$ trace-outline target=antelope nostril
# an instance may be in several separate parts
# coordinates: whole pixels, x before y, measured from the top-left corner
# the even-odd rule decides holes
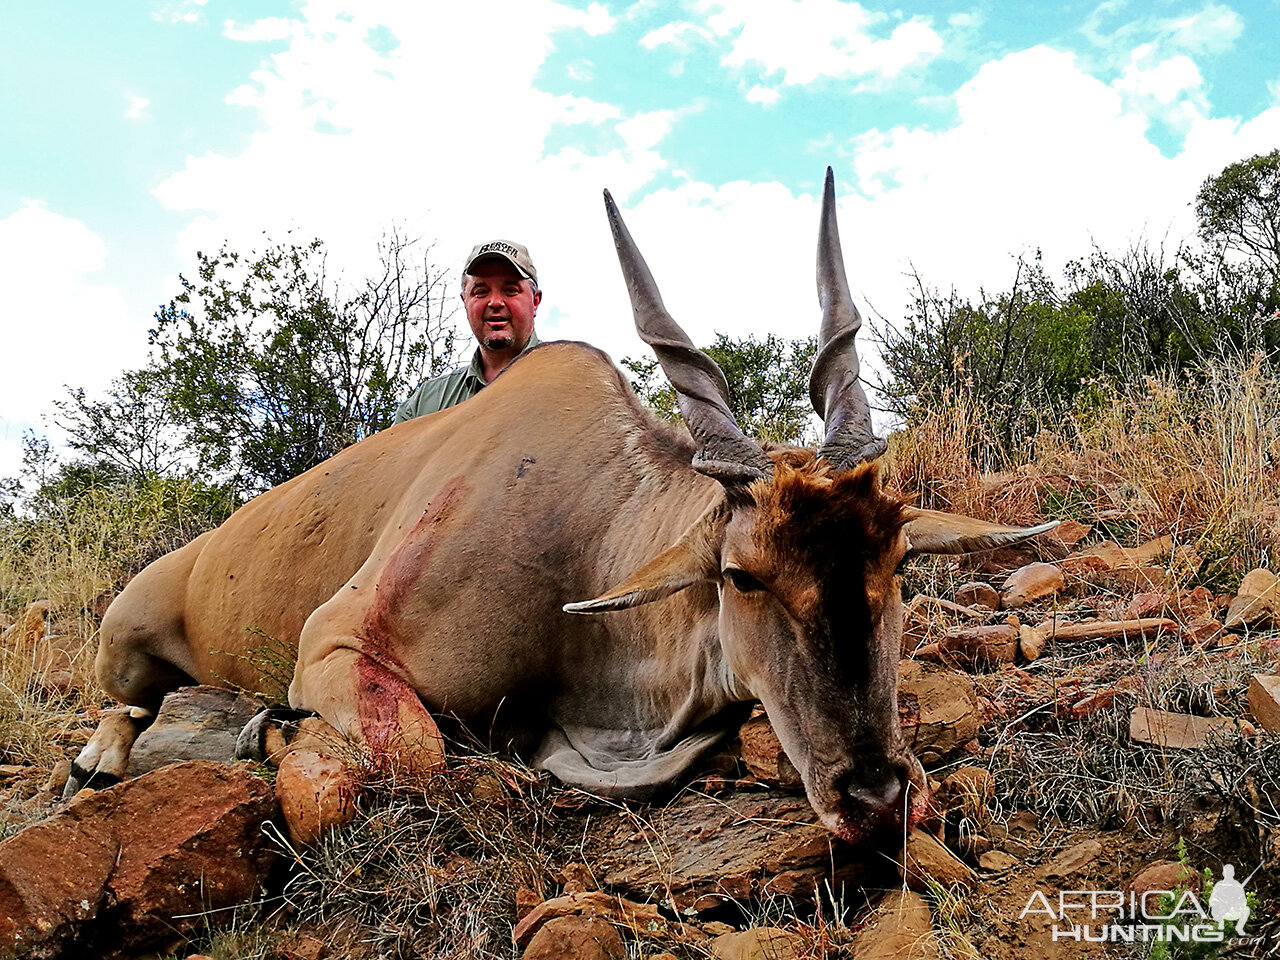
[[[873,822],[898,824],[906,814],[904,794],[911,780],[908,764],[882,757],[866,759],[843,771],[835,779],[834,786],[839,796]]]

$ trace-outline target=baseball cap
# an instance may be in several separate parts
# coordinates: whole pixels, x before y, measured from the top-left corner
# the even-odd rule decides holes
[[[473,247],[465,262],[463,273],[468,275],[476,261],[484,257],[495,256],[501,257],[513,265],[523,278],[537,282],[537,272],[526,246],[501,239],[479,244]]]

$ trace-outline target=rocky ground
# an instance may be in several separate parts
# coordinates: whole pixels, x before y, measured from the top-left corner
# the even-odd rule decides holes
[[[1188,890],[1208,904],[1202,870],[1218,879],[1229,862],[1254,896],[1247,937],[1224,946],[1222,956],[1259,957],[1280,955],[1280,581],[1267,570],[1254,570],[1230,593],[1182,586],[1201,560],[1170,537],[1124,547],[1082,524],[1067,523],[1032,548],[940,561],[910,579],[899,700],[904,732],[931,775],[936,812],[892,850],[860,851],[831,840],[815,819],[764,715],[758,713],[700,779],[664,805],[615,804],[562,788],[517,765],[456,745],[450,771],[426,783],[392,783],[368,774],[315,724],[281,750],[273,767],[204,760],[165,766],[158,758],[220,725],[232,730],[247,705],[216,692],[197,689],[167,704],[151,760],[139,759],[133,781],[62,804],[55,800],[67,765],[43,761],[0,765],[0,956],[410,957],[644,958],[929,957],[1147,957],[1150,945],[1084,943],[1051,935],[1061,891]],[[45,635],[44,612],[36,607],[6,631],[0,649],[30,663],[29,681],[51,704],[75,685],[77,651]],[[55,754],[73,756],[99,719],[92,706],[53,731]],[[1177,948],[1164,956],[1208,956]]]

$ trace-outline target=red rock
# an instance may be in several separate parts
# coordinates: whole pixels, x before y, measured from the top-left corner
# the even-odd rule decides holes
[[[786,755],[767,717],[762,715],[749,719],[740,729],[741,750],[740,756],[749,771],[766,784],[792,789],[803,789],[803,783],[799,773]]]
[[[947,807],[955,806],[966,801],[975,802],[980,805],[992,796],[994,789],[994,782],[988,770],[971,764],[966,764],[957,768],[943,781],[937,792],[937,801]]]
[[[998,624],[993,626],[967,625],[947,629],[941,641],[922,648],[916,652],[916,658],[920,659],[952,664],[967,669],[992,666],[1013,662],[1018,648],[1018,629],[1008,624]]]
[[[1013,572],[1004,583],[1001,593],[1001,599],[1005,609],[1017,609],[1046,598],[1054,596],[1065,587],[1065,579],[1061,569],[1052,564],[1042,563],[1031,563]]]
[[[310,846],[331,830],[350,822],[355,817],[358,789],[354,773],[339,757],[322,755],[313,750],[292,750],[280,763],[275,783],[276,794],[290,838],[296,847]]]
[[[1040,875],[1046,879],[1054,878],[1065,879],[1081,872],[1096,860],[1101,854],[1103,850],[1102,844],[1095,839],[1086,839],[1075,844],[1058,853],[1041,871]]]
[[[1251,714],[1259,726],[1271,733],[1280,733],[1280,676],[1257,674],[1252,677],[1248,686],[1247,697]]]
[[[976,736],[980,726],[980,704],[971,679],[964,674],[932,667],[914,660],[900,662],[899,689],[899,710],[904,741],[923,763],[936,762],[959,749]]]
[[[1081,577],[1100,571],[1108,570],[1108,565],[1104,559],[1098,556],[1078,554],[1072,554],[1057,562],[1057,566],[1066,574]]]
[[[1209,647],[1216,646],[1225,633],[1224,625],[1218,620],[1210,618],[1193,621],[1183,630],[1183,636],[1188,642],[1196,645]]]
[[[761,927],[721,935],[712,940],[709,946],[712,957],[716,960],[799,960],[804,954],[805,944],[799,935],[777,928]]]
[[[269,783],[241,768],[201,760],[173,765],[71,802],[61,812],[0,842],[0,958],[88,955],[90,945],[80,938],[91,936],[93,954],[144,947],[207,924],[209,913],[250,900],[274,858],[260,827],[275,811]]]
[[[1236,729],[1238,723],[1234,719],[1221,717],[1207,718],[1141,707],[1133,709],[1130,720],[1130,738],[1137,742],[1173,749],[1197,749],[1203,747],[1215,731],[1221,732]]]
[[[1165,613],[1168,605],[1164,595],[1156,592],[1142,592],[1134,596],[1127,605],[1125,612],[1125,618],[1130,619],[1159,616]]]
[[[523,960],[624,960],[625,950],[621,937],[613,925],[599,918],[579,916],[566,916],[550,920],[533,936],[523,954]]]
[[[1129,884],[1129,888],[1140,897],[1153,891],[1177,891],[1190,889],[1194,886],[1198,888],[1198,877],[1195,871],[1180,863],[1169,861],[1159,861],[1148,866],[1138,873]],[[1151,903],[1153,913],[1156,904]]]
[[[914,828],[909,832],[906,847],[906,867],[899,861],[898,866],[910,888],[918,892],[927,892],[931,881],[947,886],[955,884],[967,889],[971,888],[976,881],[975,873],[931,834],[919,828]]]
[[[939,947],[932,928],[932,918],[929,906],[919,895],[911,891],[895,890],[887,893],[877,907],[875,915],[857,935],[853,947],[853,960],[938,960]]]
[[[993,610],[1000,609],[1000,594],[995,588],[986,583],[976,581],[972,581],[961,585],[955,592],[955,603],[965,606],[983,605]]]
[[[981,855],[978,860],[979,867],[983,870],[994,872],[1002,872],[1018,865],[1022,861],[1002,850],[991,850]]]
[[[1073,548],[1093,530],[1093,526],[1070,520],[1063,520],[1051,531],[1044,536],[1051,541],[1056,540],[1069,549]]]
[[[1257,568],[1246,574],[1235,597],[1231,602],[1223,625],[1228,629],[1248,625],[1272,622],[1280,619],[1280,577],[1265,568]]]

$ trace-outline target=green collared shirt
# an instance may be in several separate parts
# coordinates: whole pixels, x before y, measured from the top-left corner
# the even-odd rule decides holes
[[[462,402],[474,396],[487,385],[483,377],[483,367],[480,349],[478,346],[469,365],[423,382],[413,392],[398,408],[393,419],[393,425],[421,416],[437,412]],[[535,333],[531,332],[529,340],[517,358],[537,346],[539,341]]]

